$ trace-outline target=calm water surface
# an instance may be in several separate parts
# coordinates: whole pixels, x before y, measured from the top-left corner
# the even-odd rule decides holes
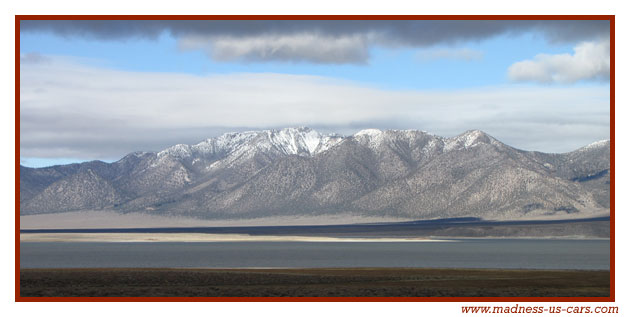
[[[514,240],[471,239],[445,242],[235,242],[198,242],[101,243],[87,242],[21,242],[20,262],[22,268],[73,268],[96,267],[203,267],[207,268],[278,267],[432,267],[455,268],[519,268],[542,269],[588,269],[609,270],[609,240]]]

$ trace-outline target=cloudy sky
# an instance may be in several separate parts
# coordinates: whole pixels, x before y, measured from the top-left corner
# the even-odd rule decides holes
[[[334,132],[349,135],[365,128],[394,129],[417,129],[448,137],[457,135],[469,129],[480,129],[517,148],[549,152],[566,152],[599,140],[609,138],[609,21],[22,21],[20,37],[20,107],[21,163],[30,167],[98,159],[112,162],[135,150],[156,151],[178,143],[194,143],[230,131],[307,126],[322,132]]]

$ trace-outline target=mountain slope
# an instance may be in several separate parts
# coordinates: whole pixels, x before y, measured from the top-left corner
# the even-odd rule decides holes
[[[307,128],[230,133],[192,145],[177,145],[156,153],[133,153],[114,163],[93,162],[36,169],[20,167],[21,214],[47,213],[77,210],[105,210],[224,219],[289,215],[312,216],[331,214],[350,214],[368,216],[390,216],[420,219],[470,216],[498,219],[510,219],[533,216],[580,216],[609,208],[609,141],[598,142],[569,153],[555,154],[522,151],[504,144],[482,131],[472,130],[452,138],[446,138],[415,130],[363,130],[352,136],[324,135]]]

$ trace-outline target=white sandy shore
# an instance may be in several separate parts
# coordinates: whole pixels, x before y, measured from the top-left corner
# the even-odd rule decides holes
[[[245,242],[249,241],[276,242],[432,242],[451,241],[449,240],[442,240],[422,238],[347,238],[325,237],[295,236],[255,236],[243,234],[215,234],[193,233],[20,233],[20,242]]]

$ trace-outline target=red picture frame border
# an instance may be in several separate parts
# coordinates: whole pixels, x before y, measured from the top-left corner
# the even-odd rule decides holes
[[[15,302],[22,302],[615,302],[615,297],[615,15],[609,15],[15,15],[15,22]],[[610,292],[608,297],[24,297],[20,296],[20,127],[20,22],[24,20],[607,20],[610,24],[610,191]]]

